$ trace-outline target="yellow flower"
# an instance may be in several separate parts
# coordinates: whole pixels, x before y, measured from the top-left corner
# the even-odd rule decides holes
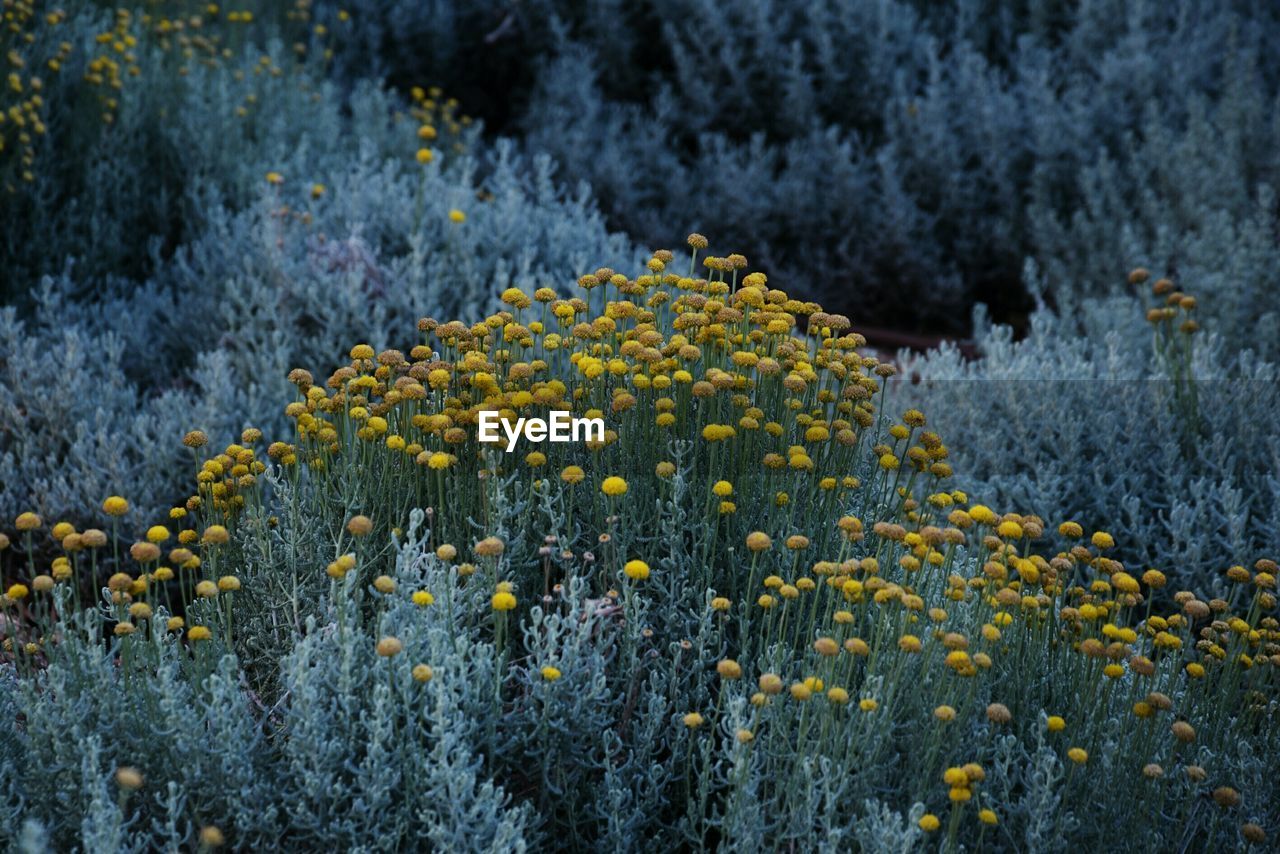
[[[553,682],[561,678],[562,674],[560,670],[553,666],[549,665],[542,667],[540,671],[541,675],[546,681]]]
[[[1067,757],[1074,763],[1080,765],[1085,764],[1088,760],[1088,752],[1082,748],[1078,747],[1072,747],[1067,752]]]
[[[188,633],[188,638],[194,642],[203,641],[211,639],[212,634],[209,628],[204,626],[194,626]]]
[[[872,698],[864,698],[859,701],[859,708],[864,712],[875,712],[878,708],[878,702]]]
[[[473,548],[477,555],[483,557],[496,557],[502,554],[505,550],[505,544],[499,537],[491,536],[478,541]]]
[[[117,769],[115,777],[117,782],[122,788],[130,790],[137,790],[143,787],[143,776],[135,767],[125,766]]]
[[[1007,539],[1020,539],[1023,535],[1023,527],[1014,521],[1005,521],[1000,523],[997,529],[998,536]]]
[[[689,712],[683,716],[683,722],[685,726],[691,729],[696,729],[704,723],[704,718],[699,712]]]
[[[424,147],[418,149],[415,156],[418,163],[423,165],[430,163],[434,158],[434,152],[429,148]]]
[[[24,585],[19,583],[15,583],[8,588],[7,595],[10,599],[17,601],[26,598],[29,594],[29,589]]]
[[[156,544],[162,543],[169,538],[170,534],[169,530],[164,526],[160,525],[156,525],[149,528],[146,533],[146,539],[150,542]]]
[[[1047,717],[1047,727],[1050,732],[1057,732],[1062,731],[1065,727],[1065,721],[1062,717],[1055,715]]]
[[[462,211],[458,209],[452,209],[449,213],[449,219],[454,223],[460,224],[466,220],[466,214]]]
[[[128,511],[129,507],[127,500],[119,496],[110,496],[103,502],[102,507],[103,511],[109,515],[115,517],[122,516]]]
[[[582,468],[575,465],[571,465],[564,468],[561,473],[561,479],[566,483],[572,485],[579,483],[585,478],[585,474]],[[623,486],[625,492],[625,482]]]
[[[237,577],[230,575],[220,577],[217,583],[218,590],[225,592],[233,592],[241,589],[241,582]]]
[[[650,568],[648,564],[642,560],[634,559],[625,563],[624,572],[628,578],[638,581],[647,579],[650,574]]]
[[[283,177],[280,172],[271,171],[266,174],[266,181],[270,184],[275,185],[279,185],[283,183]]]
[[[717,662],[716,669],[721,678],[728,680],[735,680],[741,677],[742,673],[741,666],[734,659],[723,659]]]
[[[375,649],[377,654],[382,657],[389,658],[394,656],[401,652],[403,648],[402,642],[397,638],[393,636],[387,636],[379,640]]]
[[[975,522],[980,525],[989,526],[995,523],[998,518],[991,509],[984,505],[976,504],[971,507],[968,512],[969,517]]]
[[[148,563],[159,559],[161,552],[158,546],[151,542],[142,541],[132,544],[130,548],[130,554],[132,558],[140,563]]]
[[[420,663],[414,666],[411,672],[412,678],[419,683],[424,683],[430,681],[433,677],[433,669],[428,665]]]
[[[502,612],[513,610],[517,604],[516,598],[512,593],[504,591],[499,591],[493,595],[491,603],[494,610]]]
[[[202,536],[202,542],[209,544],[226,544],[229,540],[229,533],[225,527],[215,524],[207,527]]]
[[[327,574],[331,577],[337,579],[343,578],[350,570],[354,569],[356,562],[355,554],[348,553],[341,556],[337,559],[329,564],[327,568]]]
[[[435,600],[433,594],[425,590],[414,591],[411,598],[414,604],[423,607],[433,604]]]
[[[988,825],[996,825],[998,822],[998,818],[995,812],[989,809],[984,808],[978,812],[978,817],[981,822]]]
[[[1060,535],[1070,539],[1078,539],[1083,536],[1083,527],[1074,521],[1068,521],[1060,524],[1058,530]]]
[[[612,497],[617,497],[625,494],[628,490],[628,484],[623,478],[616,476],[610,476],[605,479],[601,486],[601,491],[606,495]]]
[[[927,833],[931,833],[939,829],[940,825],[940,821],[937,816],[931,813],[926,813],[918,820],[918,826]]]

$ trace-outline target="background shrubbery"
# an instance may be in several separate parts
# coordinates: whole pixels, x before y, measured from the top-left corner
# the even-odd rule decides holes
[[[538,2],[356,4],[356,35],[337,52],[344,69],[374,68],[396,80],[426,75],[464,93],[466,103],[556,157],[564,180],[588,179],[612,222],[651,246],[668,243],[674,221],[749,252],[753,261],[873,326],[962,331],[972,302],[994,303],[997,319],[1021,321],[1029,305],[1022,288],[1023,259],[1036,259],[1052,297],[1065,308],[1106,291],[1117,270],[1140,263],[1177,273],[1213,299],[1207,310],[1243,331],[1255,315],[1274,308],[1277,156],[1275,116],[1280,61],[1269,47],[1280,30],[1276,7],[1268,3],[1201,0],[989,3],[984,0],[782,3],[764,1],[650,0],[640,3]]]
[[[1280,377],[1275,366],[1215,331],[1194,336],[1192,379],[1180,385],[1152,346],[1152,331],[1136,298],[1086,299],[1069,320],[1044,309],[1033,316],[1026,338],[1015,340],[1011,328],[991,325],[979,314],[975,338],[981,357],[969,362],[953,346],[905,360],[906,398],[934,416],[940,432],[954,438],[958,471],[971,491],[1030,508],[1047,519],[1077,518],[1095,525],[1108,524],[1131,535],[1120,556],[1132,565],[1161,567],[1180,584],[1218,585],[1225,567],[1280,548],[1280,438],[1274,414],[1280,410]],[[1192,386],[1197,406],[1180,406],[1178,388]]]

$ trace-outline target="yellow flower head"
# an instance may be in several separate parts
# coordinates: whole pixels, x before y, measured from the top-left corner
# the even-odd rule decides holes
[[[393,636],[387,636],[380,639],[376,645],[375,651],[378,655],[385,658],[393,657],[402,651],[403,645],[399,639]]]

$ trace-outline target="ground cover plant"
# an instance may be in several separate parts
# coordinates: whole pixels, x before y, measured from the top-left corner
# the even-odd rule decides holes
[[[690,256],[658,251],[634,278],[605,268],[579,278],[576,291],[505,289],[502,310],[462,322],[422,318],[399,351],[356,344],[327,379],[294,370],[293,435],[273,440],[252,427],[227,446],[196,430],[185,435],[195,489],[166,519],[136,519],[125,496],[106,497],[93,529],[21,514],[6,538],[28,570],[4,597],[9,677],[3,829],[9,839],[65,847],[237,846],[522,847],[529,844],[765,848],[792,846],[1051,848],[1104,843],[1122,823],[1137,844],[1212,847],[1261,845],[1278,806],[1266,776],[1275,728],[1275,564],[1263,556],[1229,570],[1223,598],[1178,591],[1156,610],[1167,576],[1111,559],[1116,537],[1069,521],[994,510],[951,486],[950,450],[920,411],[894,408],[893,366],[862,355],[848,320],[774,289],[739,256],[701,257],[705,239],[692,234]],[[512,417],[556,408],[608,420],[605,441],[508,453],[477,443],[474,425],[482,408]]]
[[[1181,850],[1268,850],[1280,828],[1280,804],[1268,777],[1277,733],[1275,574],[1280,545],[1280,306],[1275,297],[1275,11],[1261,2],[818,2],[264,2],[0,0],[0,678],[0,850],[429,849],[1056,850],[1117,844]],[[557,410],[606,421],[604,440],[572,444],[478,442],[482,412],[515,419]],[[970,338],[897,354],[866,324]],[[647,251],[696,228],[678,251]]]

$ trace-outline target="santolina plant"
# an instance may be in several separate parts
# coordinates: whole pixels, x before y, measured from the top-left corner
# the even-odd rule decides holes
[[[500,310],[469,322],[422,319],[405,351],[358,345],[326,380],[295,369],[290,436],[271,442],[253,427],[217,453],[200,430],[186,434],[196,489],[166,520],[133,520],[125,497],[108,497],[94,529],[22,515],[5,538],[4,679],[0,828],[6,843],[85,848],[323,846],[474,848],[575,847],[1050,849],[1111,843],[1121,831],[1137,845],[1207,849],[1264,845],[1279,815],[1268,772],[1277,731],[1275,562],[1230,567],[1227,595],[1207,600],[1181,590],[1156,608],[1165,573],[1121,564],[1110,532],[990,508],[951,486],[950,449],[919,410],[895,410],[891,366],[865,354],[849,320],[776,290],[740,256],[702,257],[707,240],[693,234],[689,261],[660,250],[635,278],[606,268],[578,278],[576,291],[505,289]],[[545,418],[554,410],[606,422],[603,437],[516,447],[479,441],[481,419]]]

